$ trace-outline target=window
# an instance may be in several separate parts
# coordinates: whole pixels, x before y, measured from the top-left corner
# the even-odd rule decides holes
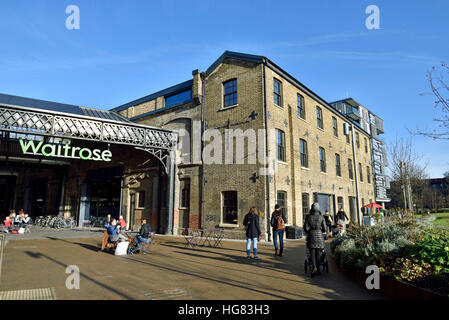
[[[335,158],[336,170],[336,174],[337,176],[341,176],[341,169],[340,156],[339,154],[335,154]]]
[[[370,167],[368,166],[366,167],[367,177],[367,181],[370,185],[371,181],[371,178]]]
[[[284,191],[277,191],[277,205],[278,203],[281,209],[281,212],[285,214],[283,215],[287,215],[287,193]]]
[[[284,162],[286,161],[285,148],[285,134],[282,130],[276,129],[276,135],[277,155],[277,160]]]
[[[300,140],[300,153],[301,167],[309,168],[308,167],[308,152],[307,143],[305,140],[301,139]]]
[[[323,117],[322,110],[321,108],[317,106],[316,108],[317,122],[317,126],[322,129],[324,129],[323,122]]]
[[[338,130],[337,119],[334,117],[332,117],[332,121],[333,131],[335,137],[338,137]]]
[[[363,176],[362,165],[363,164],[359,163],[359,167],[360,177],[360,181],[363,182]]]
[[[302,193],[302,205],[303,221],[303,225],[306,217],[309,211],[309,205],[310,207],[309,198],[309,194],[307,193]]]
[[[191,100],[191,89],[185,91],[183,91],[170,96],[165,97],[165,107],[168,107],[179,104],[186,103]]]
[[[348,159],[348,167],[349,177],[352,181],[354,178],[353,171],[352,160],[350,159]]]
[[[360,148],[360,145],[359,134],[357,131],[355,134],[357,148]]]
[[[365,153],[368,153],[368,145],[367,140],[368,139],[364,138],[365,146]]]
[[[340,208],[344,209],[343,198],[344,197],[337,197],[337,208],[338,206],[337,210],[341,209]]]
[[[326,172],[326,161],[325,152],[324,148],[320,147],[319,148],[320,164],[321,173],[322,172]]]
[[[223,223],[232,224],[237,224],[238,222],[237,209],[237,191],[224,191],[226,192],[222,192],[222,219]]]
[[[305,120],[306,118],[304,102],[304,97],[302,95],[298,94],[297,97],[297,109],[298,117],[303,119]]]
[[[232,106],[237,104],[237,79],[233,79],[223,83],[224,101],[224,107]]]
[[[349,145],[350,141],[350,138],[349,133],[344,135],[346,136],[346,143],[348,143]],[[343,123],[343,133],[344,131],[345,123],[344,125]]]
[[[282,84],[279,80],[275,79],[273,80],[274,94],[274,104],[275,104],[282,107]]]
[[[184,208],[189,208],[190,206],[190,190],[188,187],[184,187],[181,191],[181,207]]]
[[[144,208],[145,206],[145,191],[139,191],[138,194],[138,208]]]

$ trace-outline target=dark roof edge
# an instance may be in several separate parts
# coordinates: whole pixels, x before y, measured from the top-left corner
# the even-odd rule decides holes
[[[178,107],[183,105],[188,104],[194,101],[194,99],[190,99],[185,101],[180,102],[168,107],[165,107],[154,110],[149,111],[138,115],[131,118],[128,119],[133,122],[134,121],[151,115],[154,114],[161,112]]]
[[[211,74],[226,58],[230,58],[235,59],[248,61],[258,63],[263,63],[266,58],[262,56],[249,54],[242,53],[229,51],[225,51],[205,72],[205,76],[207,76]]]
[[[170,94],[176,93],[180,91],[184,90],[192,86],[193,84],[193,79],[191,79],[184,82],[175,85],[170,87],[140,98],[111,109],[109,110],[112,111],[118,112],[128,108],[148,101],[153,100],[158,97],[163,96]]]

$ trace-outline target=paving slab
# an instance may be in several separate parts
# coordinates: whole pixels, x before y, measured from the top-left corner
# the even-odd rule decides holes
[[[223,241],[223,248],[200,247],[196,248],[184,248],[184,238],[156,235],[149,254],[144,255],[118,256],[100,250],[101,238],[59,238],[55,237],[15,241],[11,239],[6,246],[0,283],[0,292],[49,288],[53,290],[56,299],[97,300],[126,299],[165,299],[216,299],[220,300],[265,299],[297,300],[316,299],[386,299],[383,295],[366,289],[358,283],[348,278],[338,270],[331,260],[329,273],[313,278],[304,272],[305,244],[304,240],[287,242],[283,257],[274,257],[272,244],[265,243],[259,246],[260,260],[246,259],[245,243],[240,241]],[[69,265],[77,266],[80,271],[80,289],[67,289],[66,281],[70,274],[65,272]]]

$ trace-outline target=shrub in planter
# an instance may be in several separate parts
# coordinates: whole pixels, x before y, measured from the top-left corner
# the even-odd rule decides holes
[[[427,263],[431,265],[436,274],[441,273],[449,273],[449,230],[434,228],[436,229],[430,229],[425,232],[423,238],[408,249],[405,253],[410,258]]]

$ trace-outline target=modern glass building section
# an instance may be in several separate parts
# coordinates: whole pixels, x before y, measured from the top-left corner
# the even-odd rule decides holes
[[[390,187],[389,177],[385,173],[385,169],[388,165],[385,144],[378,135],[384,134],[384,129],[383,120],[377,116],[370,110],[351,98],[341,100],[330,103],[333,107],[353,120],[353,123],[366,132],[371,137],[372,171],[375,190],[375,201],[383,204],[390,201],[387,195],[387,191]]]

